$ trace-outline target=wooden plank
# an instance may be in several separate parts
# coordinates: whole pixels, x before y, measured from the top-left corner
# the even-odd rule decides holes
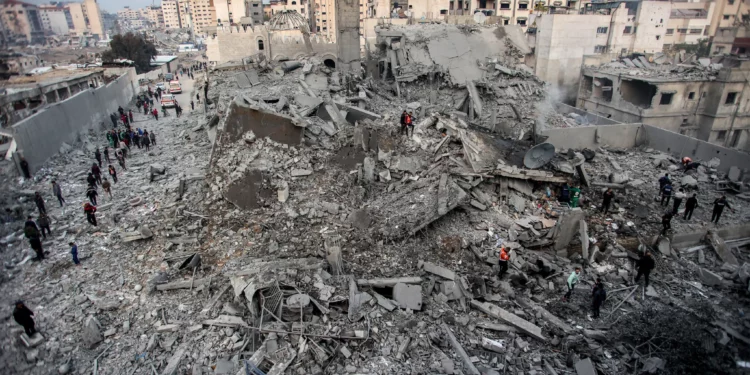
[[[541,328],[497,306],[487,303],[480,302],[472,299],[471,306],[493,317],[501,320],[515,327],[521,331],[541,341],[546,342],[547,338],[541,333]]]

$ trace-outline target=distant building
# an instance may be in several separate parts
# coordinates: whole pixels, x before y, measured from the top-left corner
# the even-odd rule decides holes
[[[189,0],[162,0],[161,7],[165,28],[169,29],[188,28],[191,24],[189,14]]]
[[[217,26],[215,6],[213,4],[215,0],[190,0],[189,9],[190,27],[192,27],[194,34],[201,34],[205,32],[207,28]]]
[[[69,32],[69,27],[66,15],[67,11],[63,5],[59,3],[56,4],[40,5],[39,8],[43,29],[46,31],[56,35],[67,35]]]
[[[133,9],[132,10],[129,6],[125,6],[124,8],[117,11],[117,17],[122,20],[134,20],[139,18],[141,14],[140,14],[139,10]]]
[[[164,18],[162,8],[158,6],[148,6],[141,11],[144,16],[150,23],[152,27],[160,29],[164,28],[165,26]]]
[[[4,31],[4,35],[6,43],[15,44],[19,44],[30,43],[28,44],[44,43],[44,30],[41,19],[39,8],[35,5],[15,0],[3,0],[0,4],[0,19]]]
[[[40,59],[35,55],[29,55],[21,53],[11,52],[0,52],[0,75],[3,75],[2,79],[6,79],[11,75],[17,75],[26,73],[40,66]]]
[[[83,0],[82,5],[82,9],[84,13],[87,27],[89,34],[101,39],[105,38],[104,29],[102,19],[101,12],[96,0]]]

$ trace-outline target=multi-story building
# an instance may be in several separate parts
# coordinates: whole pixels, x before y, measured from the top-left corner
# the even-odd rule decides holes
[[[664,45],[685,44],[695,44],[704,38],[708,40],[716,2],[698,1],[692,2],[671,2],[671,12],[664,39]]]
[[[104,32],[104,28],[100,9],[98,4],[96,0],[83,0],[82,5],[82,10],[85,16],[86,23],[89,34],[99,38],[103,40],[106,36]]]
[[[723,146],[750,150],[750,86],[746,78],[750,73],[750,60],[734,57],[725,57],[721,68],[717,71],[706,67],[703,71],[673,72],[647,66],[642,64],[643,68],[609,63],[594,67],[587,64],[583,71],[576,107],[626,123],[642,123],[662,128]],[[604,59],[591,57],[598,62]]]
[[[162,0],[161,5],[164,23],[166,28],[169,29],[182,28],[182,23],[180,15],[180,4],[178,0]]]
[[[735,35],[738,28],[746,28],[750,22],[750,7],[745,1],[737,0],[717,0],[714,10],[708,34],[713,37],[711,48],[711,55],[721,55],[731,53],[733,48]],[[739,33],[745,33],[741,29]]]
[[[323,36],[332,42],[336,42],[336,19],[335,0],[313,0],[314,29],[318,34]]]
[[[248,10],[244,0],[214,0],[213,3],[215,10],[217,25],[231,25],[240,23],[240,18],[248,16]]]
[[[68,3],[64,5],[67,10],[70,17],[69,22],[69,26],[70,34],[74,36],[81,36],[87,34],[88,32],[86,20],[81,3]]]
[[[124,8],[117,11],[117,15],[119,19],[124,20],[133,20],[137,19],[141,16],[140,11],[135,9],[131,9],[129,6],[125,6]]]
[[[216,11],[213,5],[214,0],[190,0],[189,7],[189,13],[190,21],[193,32],[195,35],[204,33],[206,28],[216,26],[217,22]]]
[[[146,20],[148,20],[152,27],[159,28],[159,29],[164,28],[164,20],[162,8],[158,6],[149,6],[141,10],[141,13]]]
[[[50,33],[58,35],[67,35],[69,31],[68,18],[66,17],[67,9],[60,3],[52,4],[40,5],[39,8],[43,29]]]
[[[15,0],[3,0],[0,4],[0,20],[4,31],[3,35],[6,43],[43,43],[45,34],[40,15],[39,8],[35,5]]]
[[[247,15],[252,18],[253,24],[262,24],[264,21],[264,5],[261,0],[246,0],[247,8]]]

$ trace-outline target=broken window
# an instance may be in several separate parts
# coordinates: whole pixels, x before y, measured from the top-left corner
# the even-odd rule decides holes
[[[673,35],[674,33],[674,29],[666,29],[666,33],[664,34],[669,35]]]
[[[593,97],[602,99],[607,102],[611,102],[612,98],[613,89],[613,85],[612,80],[605,78],[594,78],[593,83]]]
[[[448,13],[448,11],[446,10],[440,10],[440,14],[443,15],[447,15]]]
[[[731,17],[731,15],[723,15],[723,20],[729,20]]]
[[[727,0],[728,5],[734,5],[735,0]]]
[[[660,35],[656,35],[656,40],[660,40],[661,35],[660,37]]]
[[[693,100],[695,96],[695,92],[689,92],[688,96],[688,100]]]
[[[662,93],[661,96],[659,105],[667,105],[671,104],[672,99],[674,94],[672,93]]]
[[[597,27],[597,34],[606,34],[608,30],[608,27]]]
[[[631,34],[632,32],[632,26],[625,26],[623,32],[623,34]]]
[[[686,126],[690,125],[688,123],[688,119],[686,118],[685,117],[682,121],[681,127],[682,126]]]
[[[606,46],[604,45],[596,45],[594,49],[594,53],[605,53],[606,51]]]
[[[503,24],[505,25],[509,25],[509,19],[504,19],[504,20]]]
[[[644,81],[636,80],[623,80],[620,85],[619,90],[623,99],[632,104],[641,108],[648,108],[650,107],[657,90],[656,86],[650,84]]]
[[[729,92],[727,95],[726,99],[724,104],[734,104],[737,97],[738,92]]]
[[[593,91],[593,77],[584,75],[583,77],[582,90],[583,88],[582,96],[586,98],[590,97]]]
[[[724,141],[726,138],[727,131],[725,130],[720,130],[722,131],[718,131],[716,135],[716,140],[719,141]]]
[[[517,25],[524,26],[526,26],[526,19],[517,19]]]

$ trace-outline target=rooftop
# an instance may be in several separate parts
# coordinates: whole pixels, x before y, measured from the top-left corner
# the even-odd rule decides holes
[[[95,74],[104,72],[104,69],[97,69],[76,70],[60,69],[56,69],[45,72],[41,74],[26,76],[15,76],[8,80],[2,83],[0,89],[4,89],[5,94],[9,94],[31,88],[35,88],[41,86],[46,86],[71,80],[83,78]]]
[[[670,60],[663,54],[658,54],[647,57],[642,55],[638,56],[624,57],[598,65],[583,61],[587,70],[605,74],[609,74],[638,79],[648,79],[654,81],[686,81],[707,80],[717,75],[725,67],[720,58],[715,61],[708,58],[675,58]]]

